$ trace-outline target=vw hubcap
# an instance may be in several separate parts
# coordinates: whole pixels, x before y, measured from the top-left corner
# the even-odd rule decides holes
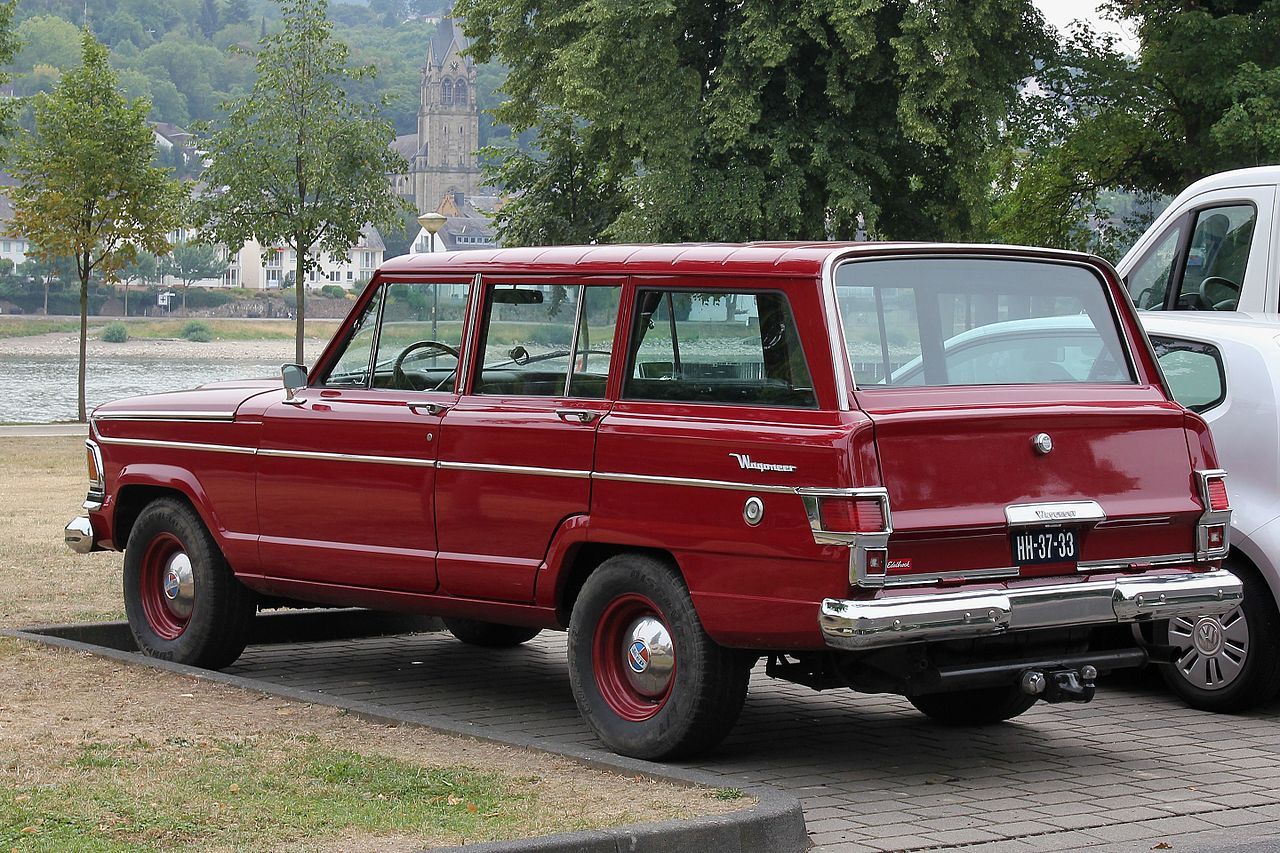
[[[1205,616],[1195,620],[1183,617],[1172,619],[1169,626],[1169,641],[1177,650],[1176,669],[1189,684],[1204,690],[1220,690],[1232,684],[1242,673],[1249,649],[1249,633],[1246,619],[1241,608],[1237,607],[1222,617]]]

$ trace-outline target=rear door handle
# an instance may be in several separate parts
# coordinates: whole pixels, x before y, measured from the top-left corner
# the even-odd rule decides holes
[[[600,417],[601,413],[590,410],[562,409],[556,409],[556,415],[562,420],[568,422],[576,422],[582,424],[590,424]]]
[[[429,415],[436,416],[441,415],[451,409],[450,405],[436,402],[422,403],[411,402],[406,404],[411,411],[415,414],[420,414],[425,413]]]

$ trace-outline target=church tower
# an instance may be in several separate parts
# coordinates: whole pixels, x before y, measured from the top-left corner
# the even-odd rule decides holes
[[[481,179],[477,153],[478,146],[479,111],[476,102],[476,69],[472,58],[461,55],[469,43],[464,34],[454,24],[451,10],[440,23],[430,43],[422,75],[417,134],[417,150],[411,166],[415,204],[419,212],[435,210],[446,193],[461,192],[470,197],[478,191]]]

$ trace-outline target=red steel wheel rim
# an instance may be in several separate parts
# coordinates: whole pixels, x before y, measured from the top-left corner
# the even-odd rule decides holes
[[[166,593],[166,585],[175,558],[186,559],[185,550],[180,540],[172,534],[162,532],[151,540],[143,557],[139,582],[140,599],[145,617],[152,630],[160,637],[166,640],[173,640],[183,635],[190,618],[189,612],[185,617],[175,612],[170,598]]]
[[[601,695],[612,711],[625,720],[639,722],[652,718],[665,706],[675,681],[674,649],[670,649],[665,671],[669,673],[665,685],[647,690],[639,689],[636,684],[637,674],[629,668],[627,651],[632,643],[637,624],[648,626],[660,625],[670,646],[669,635],[665,631],[665,620],[656,605],[644,595],[630,593],[619,596],[610,602],[598,620],[593,640],[592,659],[596,683]]]

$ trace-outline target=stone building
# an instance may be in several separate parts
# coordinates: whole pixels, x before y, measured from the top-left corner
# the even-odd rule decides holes
[[[391,177],[395,191],[412,202],[418,212],[434,210],[445,197],[458,193],[468,196],[476,194],[481,185],[482,177],[476,152],[479,147],[479,111],[476,101],[476,68],[472,59],[461,54],[470,43],[449,15],[441,20],[429,45],[422,75],[417,132],[396,137],[392,147],[407,161],[407,171]]]

